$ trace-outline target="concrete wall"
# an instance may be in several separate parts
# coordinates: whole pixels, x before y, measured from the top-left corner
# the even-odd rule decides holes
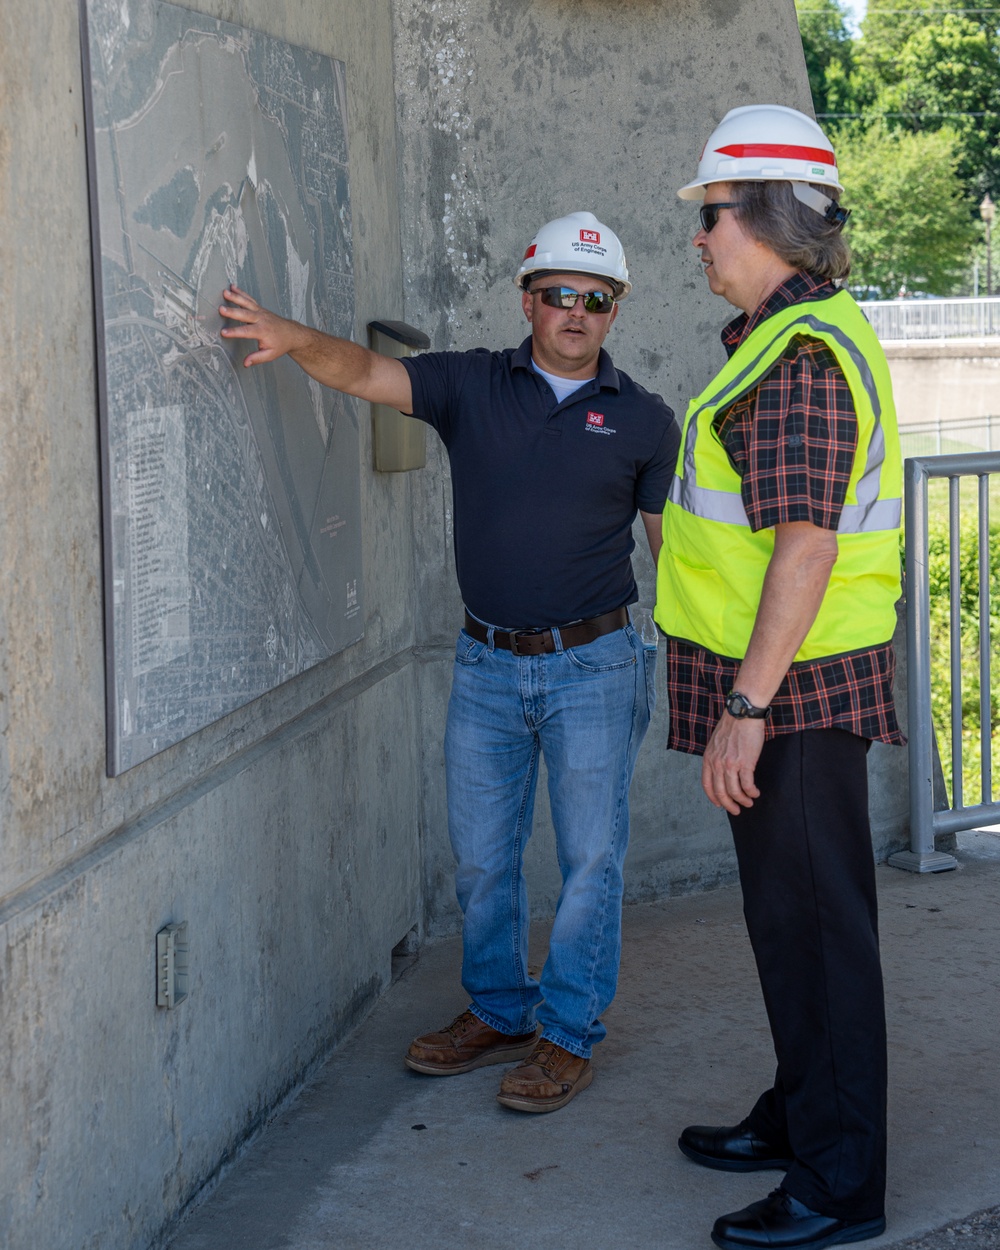
[[[901,426],[940,421],[946,423],[1000,415],[1000,342],[982,340],[954,340],[934,343],[918,342],[889,342],[884,344],[891,374],[898,417]]]
[[[0,301],[8,323],[0,386],[0,633],[0,1244],[11,1250],[135,1250],[146,1246],[312,1065],[361,1017],[390,978],[390,950],[420,919],[419,821],[418,678],[413,498],[420,478],[373,474],[368,420],[362,421],[361,473],[367,615],[362,643],[115,780],[105,776],[104,648],[93,304],[78,19],[73,3],[5,0],[0,30]],[[340,58],[347,65],[358,338],[369,319],[402,315],[390,0],[354,3],[197,0],[194,7]],[[154,1007],[155,933],[168,921],[189,923],[192,978],[189,1000],[171,1012]]]
[[[51,0],[5,0],[0,48],[0,300],[9,325],[0,377],[0,635],[0,1244],[15,1250],[135,1249],[156,1243],[171,1219],[368,1007],[390,978],[390,949],[416,924],[438,933],[456,924],[445,830],[440,742],[458,605],[450,552],[450,482],[438,446],[421,474],[374,475],[367,421],[361,451],[366,617],[362,643],[113,781],[105,777],[103,639],[93,313],[76,7]],[[278,7],[259,0],[200,0],[192,6],[338,57],[347,62],[358,339],[370,318],[403,318],[430,332],[437,348],[516,342],[523,332],[511,274],[535,225],[569,209],[590,208],[622,233],[637,284],[609,343],[618,363],[680,408],[721,361],[717,332],[728,310],[706,292],[690,242],[695,216],[672,192],[691,173],[708,126],[734,104],[766,99],[809,104],[791,0],[384,0],[308,0]],[[697,760],[665,757],[663,709],[648,739],[635,790],[629,897],[706,887],[733,874],[726,823],[697,796]],[[165,922],[190,924],[191,997],[172,1013],[153,1007],[154,934]],[[896,752],[874,752],[876,839],[899,841],[906,800]],[[530,862],[535,910],[550,910],[557,888],[550,827],[543,812]],[[652,601],[652,566],[640,557],[644,597]]]

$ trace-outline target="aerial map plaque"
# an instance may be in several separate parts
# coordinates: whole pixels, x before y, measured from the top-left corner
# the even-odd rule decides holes
[[[105,549],[109,774],[119,774],[360,639],[363,627],[358,418],[355,401],[315,384],[288,359],[247,370],[240,363],[252,344],[219,339],[223,288],[233,281],[269,308],[349,339],[355,327],[344,64],[330,58],[158,0],[81,0],[97,324]]]

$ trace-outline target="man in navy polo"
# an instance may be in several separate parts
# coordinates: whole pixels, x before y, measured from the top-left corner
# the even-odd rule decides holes
[[[646,647],[630,623],[628,608],[638,598],[631,562],[635,513],[641,513],[654,562],[661,542],[661,515],[675,465],[680,434],[670,408],[614,367],[602,344],[631,286],[620,241],[590,213],[573,213],[544,225],[530,244],[515,279],[532,333],[516,350],[431,353],[398,361],[274,315],[234,286],[225,292],[223,337],[257,340],[244,362],[249,367],[289,354],[311,377],[340,391],[397,408],[435,427],[449,452],[454,496],[456,566],[466,617],[457,645],[445,743],[450,837],[456,859],[456,891],[464,914],[462,978],[471,1006],[443,1030],[415,1038],[404,1059],[418,1073],[449,1075],[522,1059],[503,1079],[497,1099],[506,1106],[531,1113],[557,1110],[592,1081],[591,1048],[606,1035],[599,1018],[615,994],[620,952],[622,869],[629,833],[628,789],[654,702],[655,645]],[[527,967],[529,912],[521,858],[530,833],[540,754],[544,755],[563,885],[540,983]]]

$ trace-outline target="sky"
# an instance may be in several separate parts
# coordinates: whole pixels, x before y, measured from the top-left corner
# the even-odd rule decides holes
[[[854,33],[857,34],[857,28],[862,18],[864,17],[867,5],[867,0],[845,0],[845,8],[850,12],[851,16],[850,21],[854,28]]]

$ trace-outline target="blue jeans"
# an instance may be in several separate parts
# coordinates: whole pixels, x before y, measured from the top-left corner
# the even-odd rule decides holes
[[[620,961],[623,866],[629,835],[628,790],[655,700],[655,647],[645,647],[631,624],[587,644],[564,651],[556,630],[555,653],[520,657],[493,647],[461,631],[457,645],[445,743],[450,837],[456,860],[456,893],[464,914],[462,979],[474,1014],[502,1033],[521,1034],[542,1023],[543,1036],[584,1058],[607,1032],[598,1018],[614,998]],[[529,911],[521,860],[530,835],[540,753],[545,757],[562,884],[546,962],[539,983],[529,975],[527,966]]]

